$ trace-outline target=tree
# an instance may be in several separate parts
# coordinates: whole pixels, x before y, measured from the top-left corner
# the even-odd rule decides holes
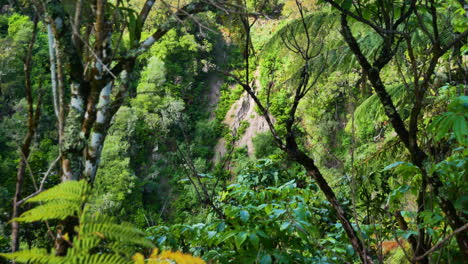
[[[49,43],[51,50],[52,80],[57,80],[57,111],[59,127],[60,162],[62,181],[85,179],[90,183],[94,182],[102,149],[112,118],[127,98],[133,71],[137,58],[165,35],[173,27],[183,20],[189,18],[194,14],[212,9],[214,7],[201,1],[191,2],[175,12],[148,37],[141,42],[143,27],[155,1],[146,0],[139,14],[127,7],[124,1],[113,2],[104,0],[92,1],[76,1],[71,4],[55,0],[49,1],[38,0],[31,2],[36,11],[35,16],[43,20],[50,26],[54,40]],[[65,252],[67,247],[66,240],[56,244],[57,252]],[[25,200],[42,192],[42,188],[21,201],[15,200],[14,207],[16,208]],[[65,223],[66,227],[73,233],[73,223]],[[33,114],[30,110],[32,125],[35,125]],[[128,42],[124,41],[125,32],[128,32]],[[19,243],[15,234],[14,245]],[[56,63],[56,77],[53,68]],[[70,93],[70,99],[65,98]],[[27,158],[27,149],[24,153]],[[64,88],[68,86],[70,91]]]
[[[301,66],[298,74],[293,77],[298,80],[292,92],[292,101],[290,107],[284,112],[288,113],[284,125],[284,133],[279,132],[273,123],[269,109],[270,101],[265,103],[261,102],[254,89],[251,83],[249,70],[250,70],[249,60],[251,48],[250,36],[252,27],[256,21],[255,18],[251,23],[247,16],[240,17],[246,34],[244,50],[245,56],[245,79],[243,80],[233,75],[226,73],[229,76],[235,79],[254,100],[260,112],[267,122],[270,130],[279,148],[285,152],[289,158],[304,166],[309,177],[315,180],[315,181],[331,205],[343,227],[352,246],[363,263],[373,263],[370,252],[361,237],[355,230],[351,224],[350,215],[343,207],[338,200],[337,196],[324,177],[312,158],[303,150],[301,150],[297,141],[297,132],[295,126],[297,123],[296,113],[300,102],[304,97],[315,85],[318,82],[326,68],[327,56],[322,50],[324,44],[322,38],[325,31],[327,31],[322,29],[323,24],[314,25],[314,29],[312,32],[306,22],[303,7],[300,1],[296,0],[296,5],[300,14],[300,21],[301,27],[300,31],[292,27],[287,30],[285,34],[281,36],[284,45],[292,52],[299,55],[301,62]],[[300,41],[301,34],[305,40]]]
[[[21,199],[21,194],[23,190],[23,184],[29,157],[31,146],[37,127],[41,111],[41,99],[40,94],[37,100],[35,110],[34,107],[34,103],[31,78],[32,64],[32,56],[38,30],[38,18],[37,15],[34,19],[34,24],[31,38],[29,42],[25,58],[24,59],[24,65],[25,85],[24,83],[26,97],[28,108],[28,112],[27,133],[23,141],[23,143],[19,151],[20,153],[20,162],[17,170],[16,183],[16,188],[13,200],[13,209],[12,218],[18,217],[20,208],[18,203]],[[17,221],[11,222],[12,228],[12,236],[11,246],[12,252],[18,251],[19,245],[19,225]]]
[[[425,210],[425,198],[428,184],[431,186],[441,208],[445,214],[451,227],[455,230],[463,227],[464,222],[455,209],[454,204],[442,195],[439,190],[443,185],[437,173],[429,174],[427,167],[430,157],[420,146],[420,141],[418,137],[418,129],[421,111],[424,107],[424,100],[439,60],[442,56],[468,36],[468,30],[452,35],[449,41],[442,39],[439,21],[446,19],[440,13],[441,3],[434,1],[415,1],[399,3],[392,1],[380,1],[373,3],[367,3],[362,1],[338,3],[332,0],[325,0],[341,14],[341,32],[344,39],[357,60],[378,96],[388,118],[399,138],[410,154],[411,162],[421,170],[422,180],[417,200],[419,214]],[[404,119],[398,112],[392,99],[387,90],[381,74],[382,69],[393,60],[403,43],[407,44],[405,48],[408,54],[413,88],[413,104],[410,115],[408,128],[405,124]],[[372,61],[364,55],[360,46],[350,29],[348,21],[351,18],[369,27],[379,35],[382,40],[377,57]],[[418,30],[414,25],[420,28],[429,40],[429,55],[425,58],[416,58],[415,51],[412,46],[413,39]],[[409,238],[415,255],[420,257],[429,248],[427,235],[423,227],[419,227],[418,235]],[[460,232],[456,236],[459,247],[465,256],[468,256],[468,235],[464,232]],[[419,259],[419,263],[428,263],[427,255],[426,258]],[[422,63],[423,67],[417,67],[418,63]],[[422,221],[418,215],[418,222]],[[373,13],[369,10],[378,10]]]

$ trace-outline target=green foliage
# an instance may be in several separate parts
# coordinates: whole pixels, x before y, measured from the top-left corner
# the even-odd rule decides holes
[[[459,145],[465,146],[468,145],[468,130],[467,126],[468,118],[468,96],[461,96],[454,99],[448,106],[448,111],[444,113],[440,116],[436,117],[433,122],[429,127],[435,134],[435,140],[440,140],[443,138],[449,138],[453,137]]]
[[[278,149],[278,148],[274,139],[270,132],[263,132],[265,133],[260,133],[255,136],[252,140],[254,148],[254,153],[256,158],[266,158],[271,155],[275,153]]]
[[[135,193],[137,189],[138,180],[130,163],[130,139],[136,135],[137,117],[133,109],[126,107],[122,107],[116,115],[114,124],[107,135],[107,141],[102,151],[102,156],[93,189],[94,196],[93,207],[94,210],[102,212],[129,220],[128,212],[122,211],[130,199],[134,206],[138,201]]]
[[[214,119],[212,120],[202,120],[196,123],[195,131],[194,136],[194,144],[198,147],[194,150],[194,154],[202,159],[211,159],[213,154],[213,149],[215,146],[216,142],[214,139],[218,138],[222,133],[222,128],[223,128],[218,119]]]
[[[218,263],[331,263],[342,263],[343,259],[351,260],[353,253],[345,242],[331,210],[315,191],[317,187],[312,183],[307,183],[306,187],[299,188],[294,180],[286,182],[289,176],[284,170],[280,169],[281,165],[270,160],[263,160],[245,170],[244,174],[238,175],[238,183],[229,185],[225,191],[220,192],[216,202],[226,216],[226,219],[218,219],[213,215],[209,216],[207,222],[192,225],[182,224],[173,225],[169,227],[161,226],[149,228],[147,232],[157,245],[163,248],[188,250]],[[327,239],[322,237],[325,231],[328,235]]]
[[[231,85],[231,86],[226,83],[221,86],[221,93],[220,100],[217,106],[216,113],[216,117],[219,121],[223,121],[225,119],[226,115],[234,102],[238,100],[244,92],[243,88],[239,85]]]
[[[36,221],[57,220],[61,220],[73,218],[77,218],[79,223],[75,228],[76,234],[62,234],[62,238],[68,241],[72,245],[67,251],[67,255],[63,257],[55,256],[54,252],[49,252],[45,249],[36,248],[12,253],[2,253],[0,256],[23,263],[129,263],[136,250],[135,246],[146,247],[152,247],[152,244],[144,238],[144,233],[128,223],[117,224],[114,218],[96,213],[91,213],[87,203],[91,194],[91,186],[85,181],[67,181],[41,193],[27,201],[29,203],[41,203],[32,209],[25,212],[15,220],[19,222],[31,223]]]
[[[354,113],[355,123],[355,128],[358,136],[362,138],[373,136],[375,130],[379,128],[388,118],[385,114],[384,109],[378,98],[377,94],[373,94],[361,103],[356,109]],[[406,107],[409,101],[409,92],[404,85],[399,84],[388,86],[388,91],[400,114],[405,118],[409,113]],[[346,129],[349,131],[351,130],[351,122],[348,122]]]
[[[454,202],[455,207],[461,211],[466,212],[468,207],[468,196],[465,191],[468,187],[468,183],[466,180],[466,176],[468,172],[468,151],[466,147],[460,147],[453,150],[451,155],[444,160],[438,163],[432,165],[432,170],[440,175],[442,180],[444,184],[444,193],[447,197],[449,199]]]
[[[82,200],[90,191],[89,185],[84,181],[77,182],[69,181],[54,187],[37,195],[26,202],[35,202],[41,203],[41,204],[25,212],[15,220],[19,222],[29,222],[27,223],[55,219],[60,219],[62,220],[70,216],[78,215],[81,210],[80,208]]]
[[[10,241],[6,235],[5,235],[3,231],[0,231],[3,233],[0,233],[0,252],[9,252],[10,250]]]
[[[237,176],[237,181],[238,183],[246,186],[255,187],[261,186],[265,187],[272,186],[277,186],[286,182],[292,178],[292,175],[296,174],[295,178],[300,179],[300,175],[304,173],[301,171],[294,170],[294,168],[289,168],[283,164],[279,163],[280,159],[273,160],[269,159],[259,159],[259,160],[248,163],[243,169]]]
[[[92,188],[82,182],[67,182],[29,200],[38,204],[20,216],[22,247],[28,245],[31,249],[3,256],[22,262],[47,263],[129,263],[135,251],[152,245],[142,238],[146,235],[162,248],[189,251],[215,263],[352,263],[358,260],[331,207],[303,169],[278,149],[270,133],[259,133],[253,140],[255,158],[244,148],[235,148],[227,160],[213,161],[213,150],[221,136],[229,150],[251,124],[242,120],[236,134],[229,131],[223,122],[235,117],[226,115],[233,104],[245,94],[241,86],[216,71],[230,71],[244,81],[246,76],[242,64],[246,37],[237,16],[228,16],[221,11],[196,15],[170,30],[137,63],[137,70],[133,72],[129,98],[113,118],[100,159],[98,174]],[[426,210],[417,214],[415,201],[422,184],[421,170],[409,162],[410,158],[388,121],[381,103],[341,35],[337,12],[318,1],[304,1],[305,22],[313,37],[312,52],[321,49],[322,54],[308,63],[312,77],[325,67],[322,77],[299,104],[294,130],[300,148],[313,157],[353,224],[368,246],[375,250],[382,240],[406,239],[424,226],[432,246],[450,232],[447,219],[430,187],[425,198]],[[418,125],[418,145],[431,156],[424,164],[430,176],[438,175],[443,183],[438,193],[453,203],[459,216],[467,212],[467,97],[463,96],[465,67],[461,56],[468,53],[465,45],[450,50],[437,63],[434,81],[429,83]],[[258,17],[252,29],[252,48],[249,67],[251,81],[258,96],[274,117],[275,127],[281,137],[285,134],[284,124],[290,115],[288,111],[304,62],[286,47],[281,39],[294,30],[299,46],[306,43],[303,26],[293,0],[271,1],[262,6],[259,1],[247,0],[248,12],[268,14],[268,19]],[[27,104],[24,95],[23,59],[32,30],[32,21],[24,10],[16,9],[27,15],[4,12],[0,17],[0,63],[0,170],[2,174],[0,181],[0,252],[9,252],[8,223],[19,155],[18,148],[26,133]],[[432,17],[428,8],[418,4],[418,16],[413,15],[397,29],[410,31],[408,41],[399,42],[395,57],[382,71],[383,81],[405,124],[413,104],[412,66],[409,61],[408,42],[412,45],[418,68],[424,70],[432,43],[421,23],[431,31]],[[43,111],[28,163],[34,176],[40,176],[58,153],[55,115],[52,106],[45,26],[39,22],[38,38],[33,51],[33,95],[42,94]],[[110,1],[106,8],[115,15],[115,29],[122,28],[124,42],[114,54],[118,59],[124,49],[138,47],[140,24],[136,11],[145,1],[123,1],[125,7],[117,9]],[[467,28],[465,11],[456,0],[435,1],[438,14],[440,45],[446,44]],[[75,233],[64,235],[74,243],[65,257],[55,257],[53,251],[37,248],[46,244],[45,227],[31,221],[48,221],[55,227],[71,219],[76,220]],[[350,27],[364,55],[371,61],[380,53],[382,38],[362,22],[349,19]],[[221,219],[201,200],[187,177],[187,162],[192,163],[201,182],[207,186],[215,204],[226,217]],[[153,25],[161,25],[170,19],[169,5],[176,6],[178,1],[155,3],[143,36],[153,35]],[[432,253],[432,258],[447,262],[458,255],[456,242],[453,238],[442,250]],[[363,1],[360,12],[367,20],[375,18],[377,1]],[[398,230],[390,214],[399,210],[409,225],[408,231]],[[406,261],[402,250],[396,249],[385,256],[384,262],[398,263]],[[223,82],[217,106],[213,107],[210,96],[218,97],[212,79]],[[116,218],[149,228],[145,234],[128,224],[117,224]],[[47,188],[59,181],[58,169],[53,171],[46,183]],[[26,176],[22,196],[35,191]],[[356,11],[355,2],[337,1],[346,9]],[[65,1],[67,12],[73,12],[73,1]],[[392,2],[397,15],[403,2]],[[112,46],[116,48],[119,38],[112,38]],[[282,3],[284,17],[279,17]]]
[[[8,35],[9,35],[13,36],[13,40],[16,42],[22,43],[26,43],[29,41],[32,31],[32,23],[29,17],[18,14],[14,14],[8,18],[9,25],[8,26]]]
[[[0,256],[5,257],[9,259],[17,261],[19,263],[36,263],[40,264],[45,263],[43,264],[54,263],[60,263],[61,259],[52,255],[48,254],[47,250],[43,249],[32,249],[30,250],[25,250],[18,252],[7,254],[0,254]]]

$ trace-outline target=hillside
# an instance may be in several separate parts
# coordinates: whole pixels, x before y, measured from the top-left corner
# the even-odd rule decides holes
[[[49,1],[0,1],[0,263],[292,263],[464,263],[468,256],[468,171],[468,5],[463,1],[341,1],[271,0],[261,1],[213,0],[125,1],[103,0]]]

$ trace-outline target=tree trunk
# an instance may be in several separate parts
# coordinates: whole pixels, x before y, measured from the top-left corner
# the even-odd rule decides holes
[[[55,39],[53,34],[51,25],[47,23],[48,45],[49,51],[50,69],[51,77],[51,81],[53,100],[54,112],[56,116],[57,120],[59,117],[59,103],[57,93],[57,83],[56,62],[56,58],[55,53],[56,49],[55,44]]]
[[[30,147],[35,134],[40,114],[40,97],[38,100],[35,112],[34,110],[32,92],[31,74],[32,56],[33,48],[36,40],[38,19],[39,18],[35,17],[32,35],[28,48],[24,63],[25,79],[25,92],[28,105],[28,119],[27,128],[28,130],[20,150],[20,161],[17,172],[16,180],[15,193],[13,199],[12,219],[13,219],[19,216],[20,210],[18,203],[21,199],[21,195],[27,163],[30,152]],[[11,225],[12,229],[11,238],[11,251],[15,252],[19,250],[19,223],[16,221],[12,221]]]
[[[328,184],[312,159],[303,152],[299,150],[297,145],[294,139],[289,139],[286,146],[288,155],[300,164],[305,167],[308,176],[312,177],[326,197],[335,211],[342,226],[350,240],[352,246],[359,256],[362,262],[368,264],[372,264],[374,263],[368,251],[365,246],[365,244],[360,238],[352,226],[349,215],[342,208],[334,192]]]
[[[428,175],[424,165],[428,160],[427,154],[418,147],[417,140],[411,137],[405,125],[383,83],[380,76],[380,70],[382,66],[376,67],[371,65],[361,51],[359,46],[348,25],[346,15],[342,15],[341,20],[341,32],[345,40],[361,66],[366,73],[384,109],[385,113],[389,119],[398,136],[410,153],[411,160],[415,165],[419,167],[424,177],[423,181],[427,181],[432,188],[435,196],[439,201],[440,206],[447,218],[449,223],[453,230],[463,227],[464,222],[460,219],[452,202],[439,193],[439,190],[443,185],[439,177],[435,172],[433,175]],[[465,232],[461,232],[456,235],[458,244],[464,255],[468,258],[468,236]],[[420,238],[419,246],[414,254],[421,253],[419,248],[428,248]],[[383,54],[380,54],[378,61],[390,61],[390,57],[382,59]],[[424,263],[429,260],[420,260]],[[420,191],[424,192],[427,191],[423,189]]]

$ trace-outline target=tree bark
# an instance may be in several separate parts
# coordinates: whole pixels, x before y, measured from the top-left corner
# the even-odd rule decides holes
[[[48,44],[50,65],[51,83],[53,100],[54,112],[58,120],[59,116],[59,109],[58,104],[59,106],[57,91],[57,77],[56,68],[55,43],[55,39],[53,34],[52,29],[50,24],[47,24]]]

